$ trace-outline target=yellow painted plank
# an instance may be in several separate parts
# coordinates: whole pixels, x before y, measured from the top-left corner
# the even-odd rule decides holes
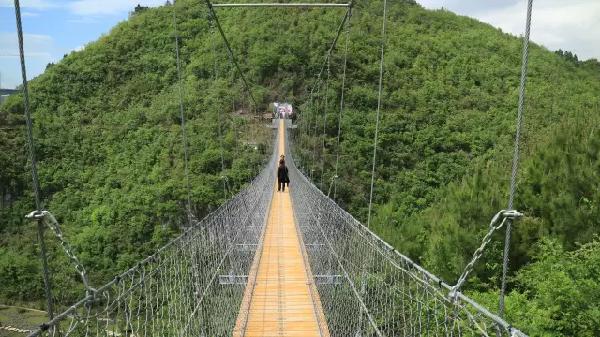
[[[244,297],[233,334],[236,337],[270,336],[285,337],[309,337],[313,336],[330,337],[328,331],[318,293],[312,281],[312,275],[307,260],[301,237],[294,219],[292,201],[287,188],[285,192],[277,192],[275,182],[272,202],[260,247],[257,251],[249,276]],[[286,130],[282,119],[279,126],[279,154],[285,154],[284,131]]]

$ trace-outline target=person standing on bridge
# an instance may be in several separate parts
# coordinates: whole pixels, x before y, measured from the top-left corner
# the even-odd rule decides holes
[[[278,182],[278,191],[285,192],[285,184],[289,182],[288,169],[285,163],[283,156],[282,157],[279,162],[278,170],[277,174]]]

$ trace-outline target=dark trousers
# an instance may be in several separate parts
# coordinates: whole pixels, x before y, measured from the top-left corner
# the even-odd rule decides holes
[[[279,179],[278,180],[278,191],[283,191],[284,193],[285,189],[285,180]]]

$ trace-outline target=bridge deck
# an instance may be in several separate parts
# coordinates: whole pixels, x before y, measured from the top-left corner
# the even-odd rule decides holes
[[[262,246],[257,252],[249,277],[244,298],[233,335],[250,337],[257,336],[297,336],[305,337],[316,336],[329,337],[321,305],[306,258],[301,238],[294,220],[292,203],[288,189],[283,193],[277,192],[275,187],[274,193],[263,238]],[[282,119],[279,125],[279,154],[285,154],[284,134],[285,128]]]

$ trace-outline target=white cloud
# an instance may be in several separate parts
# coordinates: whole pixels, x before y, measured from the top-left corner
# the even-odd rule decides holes
[[[596,0],[547,0],[534,2],[533,7],[532,20],[531,39],[537,43],[541,44],[552,50],[564,49],[574,52],[582,59],[595,58],[600,59],[600,2]],[[500,0],[478,1],[442,0],[419,0],[421,4],[428,8],[438,8],[443,7],[456,13],[473,17],[493,25],[515,35],[522,35],[525,27],[526,0]]]
[[[72,19],[68,19],[67,22],[71,23],[80,24],[95,24],[100,22],[102,20],[101,19],[97,17],[87,16],[78,16]]]
[[[29,79],[41,73],[47,64],[53,61],[52,52],[54,48],[54,40],[49,35],[33,34],[24,34],[24,39],[25,57]],[[20,66],[18,42],[16,33],[10,33],[0,32],[0,71],[2,74],[2,86],[8,88],[16,87],[21,81],[20,76]]]
[[[33,12],[22,12],[22,17],[38,17],[39,15],[39,13]]]
[[[42,58],[50,60],[51,58],[51,52],[53,48],[54,42],[53,38],[47,35],[35,34],[24,34],[24,44],[25,56],[28,57]],[[16,33],[6,33],[0,32],[0,56],[5,57],[18,57],[19,55],[18,41]]]
[[[115,15],[128,12],[133,10],[133,8],[139,4],[143,6],[159,6],[164,4],[166,0],[147,0],[143,1],[137,0],[106,0],[102,1],[94,0],[78,0],[68,3],[67,7],[73,14],[81,16],[92,16]]]
[[[476,1],[454,0],[417,0],[420,4],[427,8],[435,9],[440,8],[444,8],[460,13],[484,11],[488,11],[514,4],[520,0],[498,0]]]
[[[45,9],[60,6],[54,0],[54,2],[46,0],[21,0],[20,3],[20,7],[22,8],[41,9]],[[14,0],[0,0],[0,7],[9,7],[14,8]]]

